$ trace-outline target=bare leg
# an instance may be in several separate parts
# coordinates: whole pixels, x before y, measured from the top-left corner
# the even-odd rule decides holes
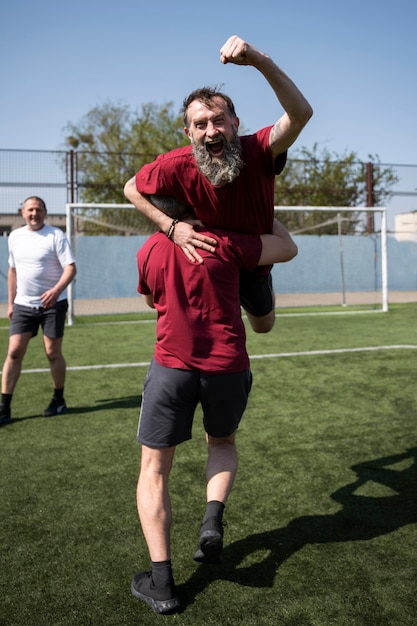
[[[223,527],[222,518],[225,503],[233,486],[238,464],[235,442],[235,433],[230,436],[223,438],[216,438],[206,435],[208,450],[208,457],[206,469],[207,489],[207,505],[201,528],[198,548],[193,557],[195,561],[203,563],[222,563],[221,555],[223,544]]]
[[[275,308],[266,315],[261,317],[257,317],[250,314],[246,311],[246,314],[251,326],[253,331],[257,333],[267,333],[271,331],[274,326],[275,322]]]
[[[22,362],[28,346],[29,341],[32,337],[31,331],[26,333],[10,335],[8,351],[2,370],[2,393],[9,394],[13,394],[15,388],[21,373]]]
[[[63,389],[65,384],[66,370],[66,362],[62,352],[63,337],[57,338],[51,338],[43,336],[45,352],[49,361],[53,383],[55,389]]]
[[[141,467],[137,487],[137,508],[142,528],[152,562],[168,561],[171,557],[170,552],[171,507],[168,487],[168,479],[171,469],[175,451],[175,447],[155,449],[142,445]]]
[[[233,485],[237,470],[238,463],[237,454],[235,443],[235,432],[228,437],[222,438],[217,438],[206,435],[208,450],[208,457],[206,469],[207,493],[207,502],[216,500],[225,504]]]

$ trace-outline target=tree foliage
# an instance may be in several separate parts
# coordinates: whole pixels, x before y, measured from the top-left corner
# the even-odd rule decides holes
[[[320,153],[316,143],[311,151],[304,147],[296,151],[296,158],[289,160],[284,170],[276,180],[275,195],[275,205],[302,206],[362,207],[367,206],[368,196],[368,175],[367,164],[359,160],[355,152],[350,152],[340,156],[330,153],[326,148]],[[337,218],[333,212],[320,211],[290,212],[280,214],[291,232],[309,230],[315,234],[336,234],[338,230]],[[372,170],[372,206],[383,206],[387,199],[391,197],[393,187],[398,180],[392,169],[381,165],[377,155],[368,155]],[[345,212],[341,211],[340,217],[345,221],[345,232],[355,232],[364,226],[359,223],[358,213]]]
[[[180,146],[185,145],[188,141],[183,131],[182,117],[174,114],[171,101],[161,106],[151,103],[143,104],[139,111],[132,112],[127,104],[115,104],[107,102],[103,105],[94,107],[76,124],[69,123],[66,128],[66,146],[75,153],[79,201],[87,203],[127,203],[123,191],[124,185],[144,164],[153,160],[159,154]],[[154,228],[140,213],[116,209],[84,209],[84,219],[84,232],[90,234],[107,231],[119,234],[117,230],[111,231],[104,226],[107,224],[128,223],[126,232],[149,232]]]

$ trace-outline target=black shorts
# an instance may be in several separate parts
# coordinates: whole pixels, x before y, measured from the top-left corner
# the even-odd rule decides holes
[[[57,302],[54,306],[46,309],[41,307],[39,308],[33,308],[16,304],[13,305],[13,312],[10,325],[10,335],[26,333],[31,332],[33,337],[37,336],[40,325],[42,328],[43,334],[49,338],[53,339],[63,337],[67,310],[68,310],[68,302],[66,299]]]
[[[240,277],[240,303],[243,309],[255,317],[262,317],[268,314],[275,309],[275,296],[272,281],[272,277],[270,272],[266,275],[262,275],[255,272],[249,272],[245,270],[241,270]]]
[[[199,401],[203,410],[203,422],[206,433],[213,437],[226,437],[235,432],[246,408],[252,382],[250,369],[243,372],[214,375],[208,375],[202,372],[184,370],[164,367],[152,359],[144,384],[137,437],[138,442],[153,448],[162,448],[174,446],[191,439],[194,414]]]

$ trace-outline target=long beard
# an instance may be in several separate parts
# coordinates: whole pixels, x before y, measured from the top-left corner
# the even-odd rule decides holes
[[[244,165],[240,140],[237,134],[230,142],[224,141],[224,155],[220,158],[215,158],[211,156],[204,145],[193,144],[193,152],[199,171],[215,186],[221,186],[230,183],[238,177]]]

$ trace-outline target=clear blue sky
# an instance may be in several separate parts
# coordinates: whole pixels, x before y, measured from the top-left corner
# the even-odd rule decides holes
[[[244,128],[253,131],[276,120],[282,111],[266,81],[252,68],[219,64],[219,48],[230,35],[237,34],[269,54],[291,77],[313,106],[314,116],[295,144],[311,149],[315,143],[338,155],[354,150],[363,161],[369,154],[378,155],[382,163],[417,164],[417,6],[415,0],[398,0],[391,4],[375,0],[351,0],[343,3],[327,0],[288,2],[257,0],[246,5],[242,1],[213,0],[203,3],[186,0],[118,0],[74,0],[70,2],[55,0],[13,0],[2,4],[0,11],[0,148],[21,149],[59,149],[63,147],[65,124],[76,123],[94,106],[108,101],[126,103],[133,109],[148,101],[162,104],[172,100],[176,111],[187,93],[195,88],[207,84],[220,84],[232,98]]]

